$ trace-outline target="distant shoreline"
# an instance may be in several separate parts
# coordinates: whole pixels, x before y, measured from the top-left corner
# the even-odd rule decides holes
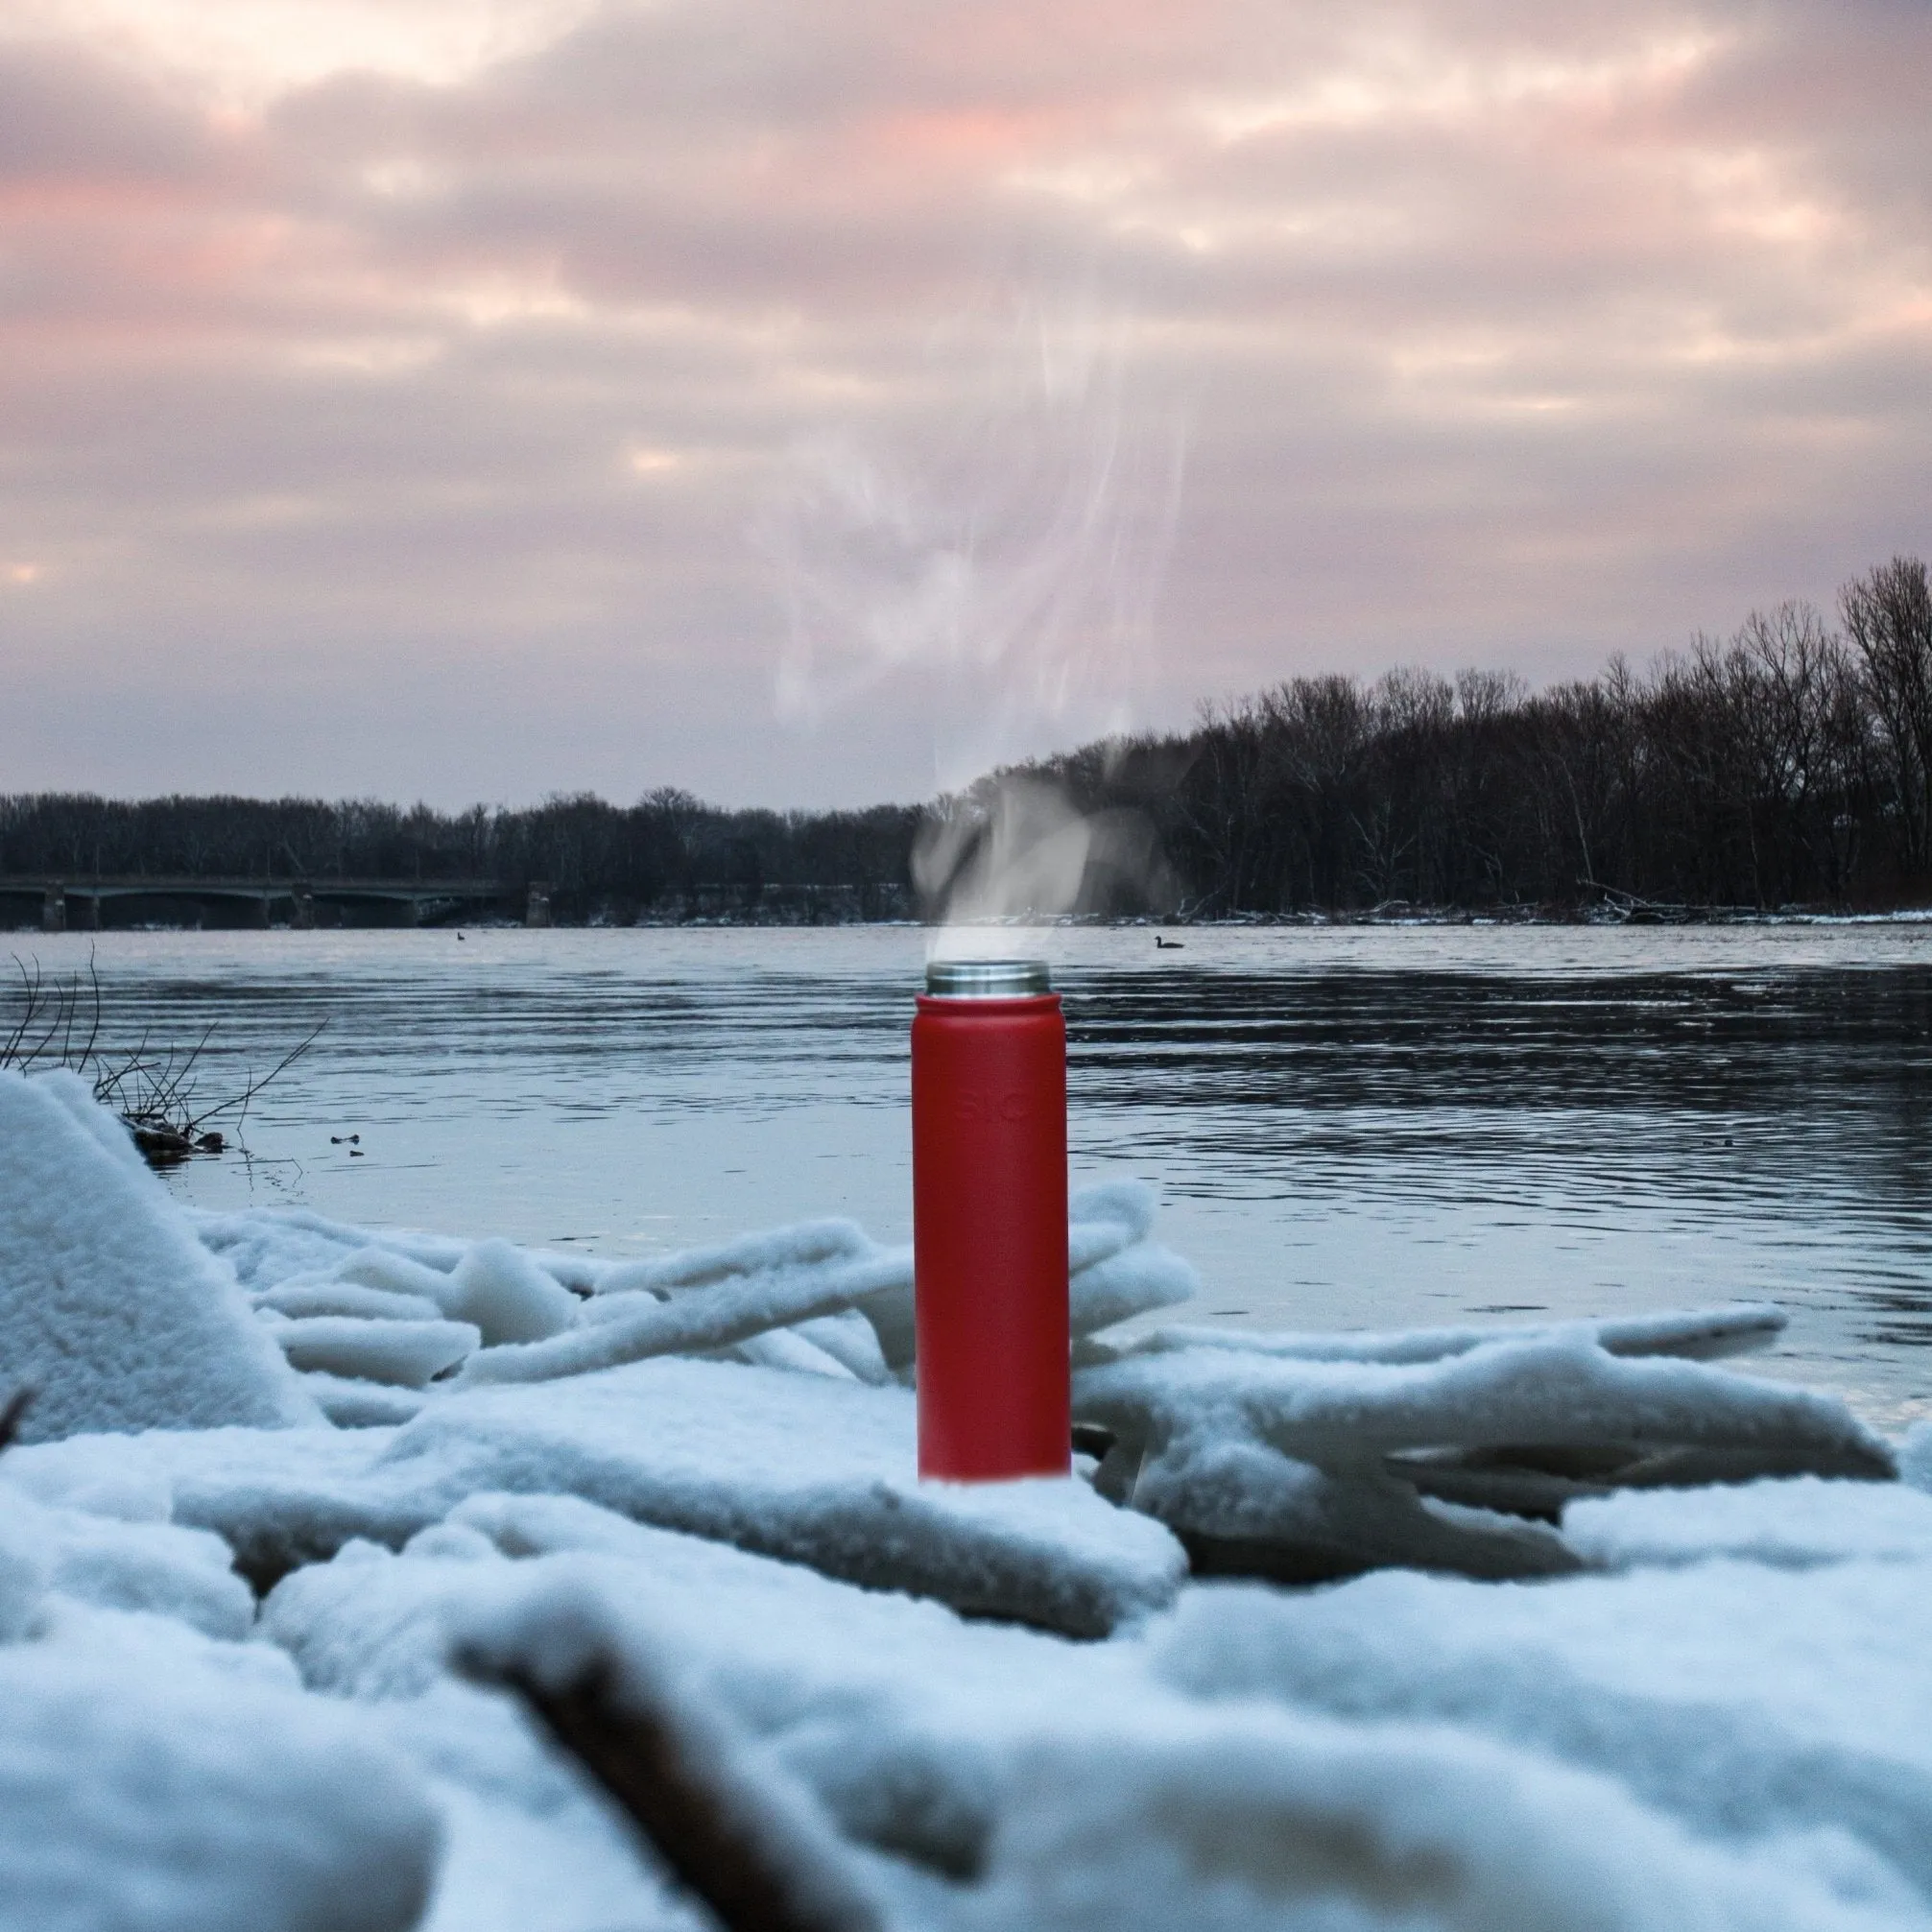
[[[1062,916],[981,922],[985,927],[1019,930],[1112,929],[1176,933],[1228,930],[1511,927],[1623,929],[1663,927],[1831,926],[1932,924],[1932,907],[1869,911],[1671,907],[1624,910],[1500,907],[1376,909],[1171,918]],[[559,918],[546,922],[550,930],[779,931],[871,929],[939,930],[947,922],[908,918],[796,918],[749,910],[728,914],[712,913],[684,918]],[[470,920],[440,919],[410,926],[355,921],[302,928],[282,919],[263,925],[149,920],[54,933],[31,922],[0,925],[0,934],[10,938],[97,937],[114,933],[355,931],[476,932],[533,929],[523,921],[494,918]]]

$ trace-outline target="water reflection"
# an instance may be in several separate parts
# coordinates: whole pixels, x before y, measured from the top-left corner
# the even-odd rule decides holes
[[[1332,1320],[1337,1288],[1360,1292],[1375,1268],[1408,1269],[1409,1299],[1454,1302],[1467,1312],[1576,1311],[1686,1295],[1770,1294],[1804,1309],[1789,1360],[1831,1359],[1833,1379],[1870,1380],[1885,1404],[1909,1403],[1926,1388],[1920,1363],[1892,1356],[1932,1343],[1932,1177],[1923,1155],[1932,1120],[1932,970],[1914,966],[1765,967],[1739,978],[1708,972],[1559,973],[1521,979],[1463,971],[1172,972],[1160,981],[1089,973],[1077,1003],[1073,1082],[1086,1150],[1130,1158],[1167,1152],[1167,1185],[1185,1200],[1245,1206],[1304,1251],[1302,1284]],[[1377,1295],[1375,1320],[1397,1310]]]

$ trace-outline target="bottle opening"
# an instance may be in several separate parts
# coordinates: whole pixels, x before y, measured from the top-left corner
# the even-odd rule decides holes
[[[929,995],[966,998],[1015,998],[1045,994],[1052,991],[1048,963],[1041,960],[962,960],[929,962],[926,970],[926,990]]]

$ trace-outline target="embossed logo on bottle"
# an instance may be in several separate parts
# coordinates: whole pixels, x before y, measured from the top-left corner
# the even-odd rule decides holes
[[[1031,1111],[1028,1093],[1020,1087],[995,1093],[982,1089],[965,1089],[958,1094],[956,1102],[957,1117],[963,1123],[977,1124],[997,1121],[1012,1124],[1027,1119]]]

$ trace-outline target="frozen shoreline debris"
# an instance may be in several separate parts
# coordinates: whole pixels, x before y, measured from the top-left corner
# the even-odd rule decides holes
[[[1759,1305],[1588,1323],[1317,1337],[1118,1325],[1185,1300],[1194,1274],[1152,1239],[1152,1197],[1130,1185],[1077,1196],[1070,1231],[1082,1475],[983,1490],[918,1485],[914,1474],[910,1261],[845,1222],[809,1223],[645,1264],[346,1226],[307,1212],[189,1215],[146,1173],[120,1128],[71,1082],[0,1075],[0,1391],[36,1390],[0,1464],[0,1924],[456,1932],[691,1932],[706,1831],[800,1924],[985,1932],[1307,1926],[1467,1932],[1932,1932],[1931,1424],[1893,1445],[1829,1398],[1725,1366],[1776,1335],[1781,1317]]]

